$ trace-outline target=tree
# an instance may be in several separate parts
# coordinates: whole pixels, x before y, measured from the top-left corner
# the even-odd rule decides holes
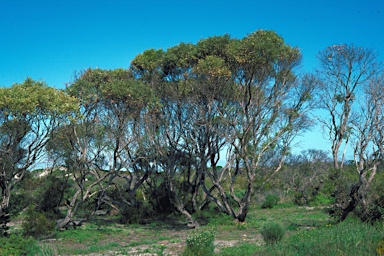
[[[51,131],[59,126],[68,122],[68,118],[74,114],[78,107],[77,100],[69,96],[63,91],[48,87],[44,82],[38,82],[28,78],[21,84],[14,84],[12,87],[0,89],[0,141],[1,145],[0,156],[0,184],[2,195],[2,200],[0,206],[0,216],[8,215],[9,201],[12,191],[16,184],[22,180],[25,172],[37,165],[44,154],[44,148],[50,138]],[[6,235],[6,223],[2,222],[3,226],[0,236]]]
[[[148,157],[150,150],[149,136],[146,127],[150,121],[150,117],[156,112],[157,102],[149,86],[133,78],[129,71],[120,69],[114,70],[88,69],[77,78],[67,89],[68,93],[80,100],[82,115],[63,131],[59,131],[61,138],[51,145],[51,154],[60,156],[69,172],[74,176],[77,184],[77,190],[67,205],[67,216],[58,222],[58,227],[62,228],[72,222],[79,208],[88,200],[95,197],[96,203],[93,214],[103,203],[118,210],[128,207],[137,208],[136,191],[148,177],[151,170]],[[113,186],[118,198],[108,195],[108,189]],[[94,182],[86,182],[90,179]],[[115,179],[120,179],[119,183]]]
[[[333,143],[331,148],[335,169],[343,168],[347,147],[349,143],[352,130],[351,123],[356,117],[353,112],[353,108],[359,95],[363,93],[364,88],[368,85],[370,80],[378,71],[378,66],[375,62],[377,55],[373,50],[352,45],[341,44],[328,47],[319,53],[320,68],[317,75],[320,82],[321,88],[319,96],[320,102],[320,108],[325,110],[327,117],[318,117],[323,126],[324,131],[327,133],[327,138]],[[343,144],[345,148],[342,153],[340,148]]]
[[[357,174],[357,182],[345,191],[339,191],[336,196],[336,203],[333,211],[342,222],[350,213],[358,208],[363,212],[368,212],[368,201],[371,185],[375,176],[382,157],[382,104],[381,95],[383,86],[380,65],[377,61],[377,53],[370,49],[344,44],[331,46],[320,52],[319,57],[321,66],[318,72],[321,86],[320,94],[320,107],[325,110],[329,118],[318,117],[332,144],[332,153],[335,168],[342,170],[348,147],[352,148]],[[343,153],[339,148],[344,145]],[[340,190],[341,186],[335,188]]]
[[[257,185],[261,186],[280,170],[286,156],[289,152],[289,146],[296,135],[311,126],[306,113],[312,107],[311,100],[314,86],[306,76],[302,81],[296,77],[294,70],[300,62],[301,56],[297,48],[293,48],[285,44],[282,38],[272,31],[259,30],[240,40],[234,42],[228,50],[230,53],[231,81],[235,84],[234,97],[227,102],[228,107],[220,115],[226,127],[224,135],[228,146],[227,163],[219,173],[214,169],[209,169],[207,174],[212,182],[218,189],[220,199],[226,206],[228,213],[240,222],[245,220],[252,196]],[[237,211],[229,203],[227,192],[237,205]],[[224,188],[224,176],[229,177],[229,191]],[[274,152],[274,157],[270,158],[270,152]],[[242,189],[242,193],[238,193]]]
[[[320,193],[323,183],[327,177],[326,176],[329,170],[331,162],[326,152],[321,150],[313,149],[303,151],[297,155],[288,155],[285,164],[286,169],[283,175],[283,179],[288,189],[293,189],[295,193],[295,202],[300,205],[307,205],[314,197]]]
[[[197,45],[187,44],[182,43],[165,51],[155,51],[162,54],[155,55],[159,58],[154,60],[154,50],[149,50],[133,59],[131,67],[140,78],[152,85],[161,101],[161,113],[156,120],[156,133],[148,133],[154,135],[152,140],[155,144],[157,155],[155,159],[158,167],[162,170],[163,185],[169,192],[169,199],[177,210],[186,216],[191,226],[199,225],[192,217],[191,213],[201,207],[197,203],[197,195],[205,171],[211,163],[218,164],[220,150],[225,144],[223,137],[218,136],[217,132],[210,127],[216,125],[213,120],[219,111],[215,106],[222,94],[222,83],[229,80],[228,69],[224,68],[225,63],[223,59],[218,56],[211,56],[215,53],[223,55],[227,44],[231,41],[228,35],[223,37],[215,37],[200,41]],[[218,78],[224,73],[228,74],[226,79]],[[205,73],[210,66],[209,74]],[[146,65],[149,63],[156,63],[153,65]],[[153,74],[151,78],[148,74]]]
[[[302,130],[309,126],[310,122],[305,113],[311,108],[311,94],[315,85],[307,76],[297,79],[293,69],[299,64],[301,57],[299,51],[285,44],[282,38],[272,31],[259,30],[241,40],[233,39],[227,35],[213,37],[201,40],[196,45],[182,44],[164,51],[149,50],[138,56],[132,62],[132,68],[139,78],[151,84],[159,94],[163,106],[159,134],[156,140],[162,145],[157,148],[164,160],[162,170],[174,179],[181,174],[183,169],[195,170],[183,180],[190,183],[194,192],[201,188],[206,198],[201,203],[199,208],[204,207],[211,202],[215,204],[224,212],[239,220],[244,222],[257,180],[267,181],[275,173],[279,171],[292,139]],[[224,149],[228,150],[226,165],[221,169],[217,166]],[[174,193],[175,205],[190,219],[185,211],[185,202],[176,198]],[[277,161],[268,161],[267,154],[272,151],[277,152],[280,157],[276,157]],[[188,169],[177,161],[181,154],[184,158],[183,164],[188,161]],[[170,178],[170,188],[175,186]],[[239,189],[246,192],[239,196]],[[194,209],[198,204],[193,200]]]
[[[382,162],[384,151],[384,97],[384,75],[382,72],[380,75],[372,77],[368,82],[359,101],[359,110],[356,114],[356,118],[351,123],[352,130],[351,137],[356,172],[358,179],[348,192],[346,198],[338,198],[336,206],[340,212],[339,221],[345,220],[349,213],[359,208],[358,216],[365,221],[370,221],[380,219],[383,214],[372,212],[372,208],[375,208],[375,200],[380,196],[376,192],[371,190],[374,179],[378,171],[379,166]]]

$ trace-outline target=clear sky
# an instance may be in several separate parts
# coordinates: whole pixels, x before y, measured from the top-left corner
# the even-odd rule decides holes
[[[183,42],[190,42],[194,43],[203,38],[227,33],[236,38],[241,38],[259,29],[268,29],[276,31],[290,45],[299,47],[303,55],[302,71],[311,71],[317,66],[316,56],[319,51],[333,44],[348,43],[371,48],[379,52],[380,59],[384,61],[384,0],[277,0],[273,1],[243,0],[230,1],[224,0],[167,1],[145,0],[134,1],[126,0],[0,0],[0,86],[10,86],[15,83],[23,82],[28,76],[36,80],[43,80],[52,87],[62,88],[73,79],[74,72],[97,67],[105,69],[128,68],[132,59],[138,54],[149,48],[165,49]],[[309,145],[317,146],[315,140],[306,139],[305,144]]]

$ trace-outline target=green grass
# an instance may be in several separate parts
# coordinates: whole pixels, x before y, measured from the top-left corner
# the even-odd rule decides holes
[[[322,255],[326,256],[339,255],[376,255],[378,244],[384,238],[383,226],[378,225],[374,226],[351,219],[347,221],[336,225],[329,224],[325,226],[321,227],[305,229],[296,232],[283,239],[280,243],[273,245],[258,246],[254,244],[246,243],[230,248],[224,248],[219,255],[237,255],[241,256],[254,255],[290,255],[294,256],[307,255]]]
[[[39,253],[40,249],[35,239],[31,238],[25,238],[18,234],[13,234],[9,237],[0,237],[0,256],[19,255],[35,255]]]

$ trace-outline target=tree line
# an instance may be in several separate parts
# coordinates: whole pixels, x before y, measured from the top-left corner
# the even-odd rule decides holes
[[[49,181],[56,186],[57,201],[45,211],[56,211],[56,227],[61,228],[68,226],[80,215],[84,218],[89,215],[83,214],[85,205],[91,205],[87,211],[92,215],[98,210],[106,208],[130,215],[147,207],[158,213],[179,212],[185,216],[190,226],[199,226],[194,213],[213,207],[241,222],[245,221],[250,206],[256,194],[284,172],[289,174],[285,179],[306,201],[308,196],[304,187],[295,181],[301,180],[315,188],[323,174],[332,172],[340,176],[345,172],[345,154],[350,147],[353,151],[356,181],[352,186],[343,188],[343,193],[334,193],[333,213],[343,221],[351,211],[367,212],[371,207],[371,187],[378,172],[384,150],[383,73],[375,51],[351,45],[332,45],[318,54],[320,65],[316,72],[305,74],[300,70],[301,54],[298,48],[290,46],[274,31],[259,30],[238,40],[227,35],[210,37],[193,43],[182,43],[166,50],[149,49],[136,56],[127,70],[88,69],[78,74],[65,90],[54,89],[42,82],[28,78],[23,83],[0,89],[0,181],[2,196],[0,211],[4,234],[14,189],[42,158],[50,163],[49,174],[59,176]],[[329,160],[326,153],[314,150],[306,152],[300,157],[292,155],[295,139],[313,126],[316,121],[320,123],[326,136],[332,143],[331,151],[333,161]],[[322,115],[316,115],[316,109],[322,109]],[[331,189],[336,192],[341,187],[336,185]],[[299,178],[302,172],[306,178]]]

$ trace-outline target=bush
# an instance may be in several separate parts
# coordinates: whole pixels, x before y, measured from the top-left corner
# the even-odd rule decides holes
[[[140,223],[145,219],[147,219],[153,217],[153,210],[151,206],[151,205],[144,203],[139,202],[136,206],[131,206],[127,205],[122,209],[120,217],[120,223],[125,224],[136,224]]]
[[[54,216],[58,216],[60,212],[59,211],[59,207],[60,207],[64,197],[64,194],[69,190],[69,185],[67,181],[61,177],[56,177],[50,174],[45,180],[39,190],[37,194],[38,202],[37,210],[44,212],[49,213]]]
[[[336,187],[333,196],[332,194],[335,204],[328,208],[328,212],[331,216],[339,220],[341,220],[344,213],[343,208],[346,208],[348,202],[352,200],[353,197],[356,201],[356,205],[353,210],[353,214],[357,217],[364,222],[369,222],[382,221],[384,218],[384,173],[378,172],[375,177],[372,184],[368,189],[357,181],[353,182],[344,182],[348,179],[340,179],[339,183]],[[346,177],[348,173],[343,173]]]
[[[156,188],[151,188],[149,198],[149,202],[152,206],[152,207],[158,216],[165,216],[172,213],[176,212],[176,208],[174,206],[172,202],[173,194],[173,192],[169,191],[169,190],[165,182],[163,182]]]
[[[263,209],[269,208],[270,209],[277,205],[277,204],[280,199],[280,197],[278,195],[274,194],[268,194],[266,197],[264,202],[261,207]]]
[[[284,229],[282,228],[280,224],[276,223],[270,222],[261,227],[260,232],[261,233],[266,244],[275,244],[280,241],[283,237],[285,233]]]
[[[384,221],[384,176],[382,172],[376,173],[376,175],[372,185],[367,192],[366,204],[360,203],[357,208],[354,212],[362,221],[367,222]]]
[[[26,236],[31,236],[35,238],[40,238],[49,235],[54,230],[55,226],[55,225],[54,221],[50,221],[45,215],[35,210],[35,207],[31,206],[30,205],[26,212],[26,216],[22,224],[23,231],[23,235]]]
[[[39,248],[36,242],[37,241],[32,238],[24,238],[18,235],[13,234],[9,237],[4,237],[0,238],[0,256],[17,255],[36,255],[39,250]]]
[[[319,193],[321,194],[316,195],[316,196],[313,202],[310,202],[310,206],[328,206],[334,203],[334,198],[330,197],[327,197],[326,195]]]
[[[186,247],[183,253],[184,256],[189,256],[202,255],[206,256],[213,255],[214,253],[214,247],[215,231],[211,230],[212,231],[202,231],[204,232],[194,234],[186,238]]]

